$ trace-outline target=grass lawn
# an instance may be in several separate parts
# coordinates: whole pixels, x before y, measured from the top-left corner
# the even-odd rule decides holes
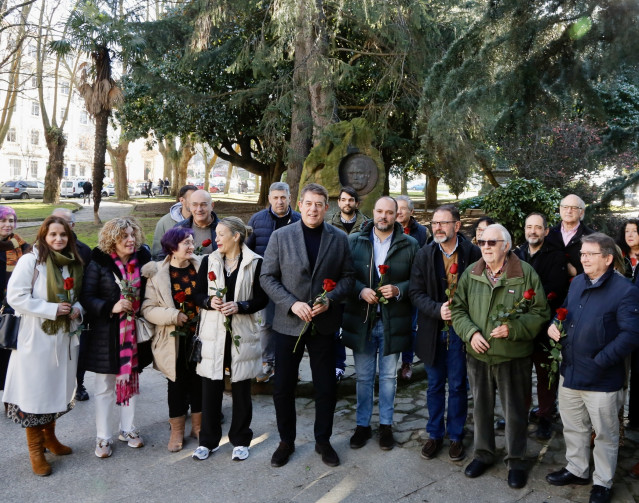
[[[82,207],[80,205],[73,202],[61,202],[58,204],[46,204],[41,202],[27,201],[15,201],[2,201],[1,205],[9,206],[13,208],[17,215],[18,221],[38,220],[42,220],[51,214],[52,211],[56,208],[67,208],[73,211]]]

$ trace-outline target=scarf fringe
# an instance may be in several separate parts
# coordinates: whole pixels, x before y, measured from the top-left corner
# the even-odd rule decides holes
[[[116,404],[122,406],[128,406],[130,398],[139,394],[139,385],[138,372],[132,370],[128,380],[116,380]]]

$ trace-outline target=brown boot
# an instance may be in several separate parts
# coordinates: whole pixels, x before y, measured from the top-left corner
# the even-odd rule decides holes
[[[199,413],[191,413],[191,431],[189,436],[199,440],[199,435],[201,427],[202,413],[198,412]]]
[[[25,428],[30,459],[32,465],[32,469],[35,474],[39,476],[47,476],[51,474],[51,466],[46,460],[43,450],[44,448],[44,435],[42,430],[42,426],[34,426]]]
[[[169,422],[171,427],[171,433],[170,438],[168,444],[168,450],[172,452],[177,452],[183,449],[186,416],[180,416],[175,418],[169,418]]]
[[[73,453],[71,448],[60,443],[55,434],[55,421],[50,423],[43,426],[42,429],[44,437],[44,447],[48,449],[52,453],[56,455],[67,455]]]

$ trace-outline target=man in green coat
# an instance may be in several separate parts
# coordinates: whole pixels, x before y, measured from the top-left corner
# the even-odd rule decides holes
[[[501,400],[506,422],[506,460],[509,468],[508,483],[511,488],[523,488],[527,482],[526,461],[527,414],[531,385],[531,358],[535,337],[551,317],[539,276],[530,265],[522,261],[511,251],[512,241],[509,232],[498,223],[487,227],[478,243],[482,252],[482,259],[466,269],[459,282],[451,309],[453,329],[466,344],[468,374],[474,399],[474,460],[465,468],[465,474],[470,478],[478,477],[495,462],[494,409],[497,389]]]
[[[352,448],[361,448],[372,435],[371,422],[376,368],[379,364],[379,443],[382,450],[390,450],[394,445],[392,426],[399,354],[412,346],[411,332],[412,310],[408,294],[411,266],[418,249],[417,241],[404,233],[400,224],[396,223],[397,203],[392,197],[384,196],[376,201],[373,221],[366,224],[361,230],[348,236],[356,276],[355,285],[346,302],[342,328],[342,337],[345,345],[353,350],[357,382],[357,426],[350,442]]]

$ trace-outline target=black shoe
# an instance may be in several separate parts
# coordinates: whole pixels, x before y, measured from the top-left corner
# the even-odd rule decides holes
[[[590,496],[589,503],[609,503],[611,499],[611,489],[601,486],[597,485],[593,485]]]
[[[495,429],[498,430],[505,430],[505,426],[506,424],[505,419],[498,419],[495,424]]]
[[[280,467],[286,465],[290,457],[295,450],[294,444],[289,444],[285,442],[281,441],[278,447],[272,456],[271,462],[271,466],[276,467]]]
[[[531,423],[536,423],[539,421],[538,410],[539,412],[539,407],[535,407],[530,410],[528,419],[530,424]]]
[[[475,478],[481,476],[486,470],[490,465],[481,461],[475,458],[466,468],[464,474],[469,478]]]
[[[551,473],[546,476],[546,479],[549,484],[557,486],[562,486],[571,484],[582,485],[589,485],[589,478],[584,478],[578,477],[571,473],[565,467],[559,470]]]
[[[512,488],[518,489],[522,488],[526,485],[527,479],[527,473],[525,470],[517,469],[510,469],[508,473],[508,485]]]
[[[552,424],[550,420],[540,417],[537,430],[535,432],[535,437],[540,440],[547,440],[551,438],[552,434]]]
[[[84,386],[85,385],[78,385],[75,396],[76,401],[85,401],[89,400],[89,395]]]
[[[393,436],[392,429],[391,425],[380,424],[379,429],[379,445],[382,450],[391,450],[395,444],[395,440]]]
[[[365,427],[357,425],[354,433],[350,440],[350,447],[354,449],[358,449],[362,447],[366,444],[368,439],[372,438],[372,430],[370,426]]]
[[[315,443],[315,451],[320,454],[323,462],[327,465],[331,467],[337,467],[340,463],[339,458],[336,452],[333,448],[330,443],[326,442],[327,443]]]
[[[434,458],[442,448],[442,443],[443,443],[442,439],[433,439],[431,438],[426,441],[421,451],[421,457],[428,460]]]

